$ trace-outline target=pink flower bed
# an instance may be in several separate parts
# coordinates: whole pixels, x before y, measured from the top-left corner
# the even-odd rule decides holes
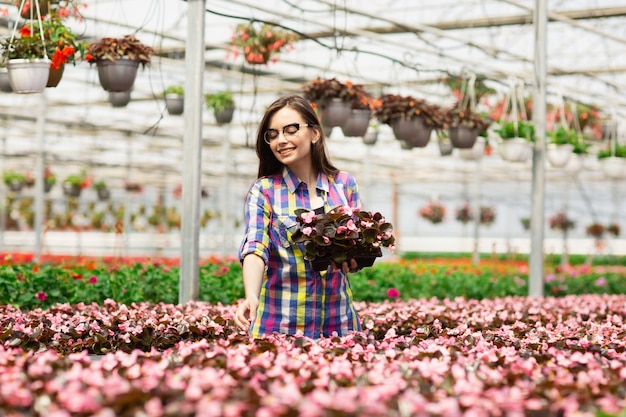
[[[336,416],[594,416],[598,412],[617,414],[626,407],[626,296],[587,296],[537,299],[509,298],[490,300],[422,300],[376,304],[358,304],[365,331],[341,338],[335,337],[314,341],[296,336],[270,336],[254,340],[238,331],[229,322],[236,307],[193,303],[187,306],[141,304],[127,307],[108,301],[104,306],[64,305],[45,311],[22,312],[0,305],[0,416],[195,416]]]

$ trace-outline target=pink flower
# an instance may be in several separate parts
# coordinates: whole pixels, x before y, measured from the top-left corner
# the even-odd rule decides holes
[[[600,277],[595,281],[595,285],[598,286],[605,286],[607,285],[607,281],[605,277]]]
[[[305,212],[301,214],[302,220],[303,218],[304,223],[311,223],[315,220],[316,214],[313,212]]]
[[[314,229],[311,227],[305,227],[303,228],[302,229],[302,233],[306,235],[307,236],[311,236],[312,233]]]
[[[400,295],[399,291],[395,288],[394,289],[393,287],[388,289],[387,296],[389,298],[398,298]]]
[[[92,284],[96,284],[98,282],[98,278],[95,276],[91,276],[89,280],[89,283]]]
[[[36,293],[35,298],[41,301],[45,301],[47,298],[47,294],[45,292],[41,291]]]

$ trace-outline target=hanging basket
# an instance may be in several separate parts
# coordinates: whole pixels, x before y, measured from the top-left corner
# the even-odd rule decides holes
[[[461,125],[457,126],[449,127],[449,137],[452,144],[455,148],[464,149],[468,149],[473,147],[476,142],[479,132],[479,128],[470,128],[466,126]]]
[[[576,175],[584,168],[585,162],[585,155],[579,154],[572,154],[564,168],[567,173],[572,175]]]
[[[64,72],[64,64],[60,64],[59,68],[54,69],[50,68],[47,82],[46,87],[57,87],[61,80]]]
[[[13,90],[9,79],[9,75],[8,71],[6,67],[0,67],[0,91],[7,92],[13,92]]]
[[[139,62],[139,60],[133,60],[124,58],[113,61],[107,60],[97,61],[98,74],[100,83],[102,87],[105,91],[111,91],[116,92],[127,91],[131,89],[136,78]]]
[[[228,124],[232,122],[234,114],[234,108],[228,108],[218,111],[219,110],[214,110],[214,116],[217,123],[218,124],[222,125],[223,124]]]
[[[485,152],[486,142],[483,137],[478,137],[473,147],[469,149],[459,149],[459,155],[462,159],[469,160],[476,160],[480,159]]]
[[[426,146],[430,139],[432,128],[426,126],[421,117],[413,117],[412,119],[406,120],[402,118],[396,119],[392,122],[391,126],[395,137],[397,139],[405,142],[412,147],[417,147],[421,148]]]
[[[616,157],[612,156],[612,157],[603,158],[600,160],[601,166],[605,176],[610,179],[623,179],[626,175],[626,158],[620,157]]]
[[[378,139],[378,131],[376,130],[369,130],[364,134],[362,139],[364,144],[370,146],[375,145]]]
[[[526,162],[532,155],[532,147],[530,142],[523,138],[519,137],[515,138],[504,139],[499,142],[499,151],[502,158],[507,161],[512,162]]]
[[[31,20],[31,11],[32,13],[32,19],[38,19],[37,9],[35,5],[32,0],[23,6],[21,10],[20,15],[23,19]],[[39,6],[40,16],[44,16],[48,14],[49,10],[48,5],[48,0],[37,0]]]
[[[117,108],[124,107],[130,102],[131,98],[131,94],[130,89],[126,91],[109,91],[109,101],[112,106]]]
[[[451,155],[454,148],[452,141],[448,138],[439,138],[438,141],[438,145],[441,157],[442,156],[447,156]]]
[[[33,60],[21,59],[12,59],[7,62],[7,67],[10,83],[13,91],[19,94],[40,93],[44,91],[49,77],[49,69],[51,61],[48,59],[37,59]]]
[[[371,115],[371,110],[367,109],[352,109],[349,117],[347,121],[341,128],[345,137],[360,137],[364,136],[368,129]]]
[[[98,189],[97,190],[97,194],[99,201],[105,201],[110,199],[111,192],[110,191],[108,188],[100,188]]]
[[[574,147],[570,144],[548,144],[546,148],[547,158],[552,166],[556,168],[560,168],[565,167],[570,159],[573,155],[573,151]]]
[[[343,126],[347,123],[352,111],[351,102],[345,101],[340,98],[333,98],[327,101],[320,102],[321,111],[320,116],[322,125],[328,127]]]
[[[166,94],[164,97],[167,111],[171,115],[179,115],[183,114],[184,110],[184,96],[176,94]]]
[[[63,192],[66,197],[79,197],[81,193],[82,190],[80,186],[69,183],[65,182],[67,183],[63,183]]]

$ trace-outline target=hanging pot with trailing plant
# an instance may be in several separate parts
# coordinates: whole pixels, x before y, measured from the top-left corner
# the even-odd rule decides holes
[[[40,35],[35,34],[35,30],[42,31],[42,22],[38,21],[38,28],[35,28],[33,24],[24,26],[19,30],[19,36],[16,37],[16,28],[14,28],[12,37],[3,39],[1,43],[11,86],[13,91],[20,94],[39,93],[45,89],[49,73],[49,69],[51,62],[47,55],[46,51],[45,42]]]
[[[134,83],[139,65],[143,68],[150,63],[150,57],[154,50],[153,48],[140,42],[134,35],[127,35],[122,38],[111,38],[107,37],[103,38],[98,42],[90,44],[87,49],[85,57],[88,62],[97,64],[99,80],[104,90],[117,92],[130,90]]]
[[[214,114],[217,124],[229,124],[233,118],[235,107],[235,102],[232,93],[228,91],[221,91],[214,93],[208,93],[204,96],[207,109],[212,110]]]
[[[317,110],[322,127],[331,128],[338,126],[342,127],[346,125],[351,115],[354,101],[359,87],[348,81],[344,83],[335,78],[327,79],[323,79],[318,77],[303,88],[304,97],[312,103]]]
[[[184,90],[183,86],[179,85],[170,85],[163,91],[163,95],[168,113],[171,115],[179,115],[183,114],[184,110]]]

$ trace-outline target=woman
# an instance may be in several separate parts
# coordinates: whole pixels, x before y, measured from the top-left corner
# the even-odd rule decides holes
[[[299,334],[316,339],[323,336],[344,335],[351,331],[361,331],[360,322],[353,304],[351,289],[347,274],[349,265],[344,264],[340,270],[334,266],[325,271],[317,273],[304,258],[303,245],[294,243],[290,237],[297,227],[294,212],[297,208],[315,209],[319,212],[326,212],[339,205],[360,207],[357,183],[351,174],[336,169],[327,156],[324,136],[314,110],[306,100],[297,95],[279,98],[267,110],[257,131],[256,152],[260,160],[257,179],[248,192],[245,208],[246,230],[239,252],[243,268],[245,298],[238,307],[235,318],[235,324],[255,337],[276,332],[288,334]],[[351,268],[357,266],[352,259]]]

